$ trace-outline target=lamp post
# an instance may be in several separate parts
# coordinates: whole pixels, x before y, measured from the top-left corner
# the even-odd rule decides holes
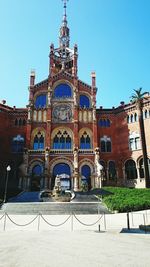
[[[8,181],[9,173],[11,170],[11,168],[9,164],[6,169],[7,171],[6,180],[5,185],[4,198],[3,202],[6,203],[6,199],[7,191]]]

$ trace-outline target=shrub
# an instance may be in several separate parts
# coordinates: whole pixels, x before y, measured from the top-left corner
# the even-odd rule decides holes
[[[111,211],[117,210],[119,212],[123,212],[136,211],[150,208],[150,189],[131,189],[127,188],[111,187],[105,187],[102,189],[106,190],[112,194],[108,195],[104,195],[103,197],[103,200],[104,202]]]

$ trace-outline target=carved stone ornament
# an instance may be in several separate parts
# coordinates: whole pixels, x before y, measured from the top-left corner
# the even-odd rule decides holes
[[[68,122],[72,120],[72,113],[71,106],[63,104],[61,105],[57,105],[59,106],[54,107],[53,112],[53,121],[62,122]]]

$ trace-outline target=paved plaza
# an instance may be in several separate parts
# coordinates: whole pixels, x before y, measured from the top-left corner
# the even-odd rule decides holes
[[[85,267],[118,266],[123,266],[150,267],[150,261],[149,252],[150,244],[150,235],[140,234],[121,234],[115,231],[99,233],[95,231],[79,231],[75,232],[55,231],[43,231],[39,232],[31,231],[10,231],[12,232],[1,233],[0,244],[0,267],[60,267],[58,266],[64,267],[68,266],[73,267]]]
[[[11,220],[18,224],[24,224],[32,221],[35,217],[35,215],[10,215],[10,220],[7,216],[6,221],[6,227],[4,232],[4,217],[0,222],[0,267],[60,267],[58,266],[64,267],[68,266],[73,267],[87,267],[120,266],[125,267],[125,266],[148,267],[150,266],[150,259],[149,255],[150,243],[150,234],[142,232],[138,230],[138,224],[143,222],[144,220],[149,221],[150,211],[141,212],[130,214],[130,227],[135,230],[128,231],[124,231],[127,227],[126,214],[107,214],[105,218],[100,215],[78,215],[76,218],[72,216],[70,218],[66,215],[45,215],[43,217],[37,217],[32,223],[25,227],[19,227],[10,221]],[[61,226],[56,228],[56,225],[63,223],[68,217],[68,221]],[[55,226],[49,226],[46,222],[48,222]],[[100,217],[100,220],[95,225],[95,223]],[[87,226],[84,224],[91,224],[91,226]],[[98,230],[100,224],[100,233]]]

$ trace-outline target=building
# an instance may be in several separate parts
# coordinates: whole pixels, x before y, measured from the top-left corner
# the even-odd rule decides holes
[[[5,100],[0,105],[0,143],[1,147],[0,162],[0,170],[1,174],[0,178],[1,188],[4,188],[6,173],[6,168],[8,164],[11,166],[9,181],[9,187],[14,188],[19,187],[20,189],[29,191],[40,190],[46,188],[53,189],[56,176],[60,175],[62,183],[66,188],[71,188],[75,190],[80,190],[83,185],[87,184],[89,189],[101,186],[101,182],[105,185],[136,187],[145,187],[145,183],[141,145],[141,139],[138,118],[138,111],[135,104],[121,102],[117,108],[106,109],[102,107],[96,109],[96,95],[97,91],[96,82],[96,76],[94,72],[91,73],[91,85],[86,84],[78,78],[78,48],[75,44],[72,50],[69,45],[70,39],[70,34],[67,21],[66,8],[66,1],[64,1],[64,13],[59,35],[59,47],[56,49],[52,43],[50,47],[49,60],[49,73],[47,78],[39,83],[35,83],[35,72],[31,71],[29,90],[29,101],[26,108],[7,107]],[[150,158],[150,98],[148,94],[143,101],[143,113],[148,157]],[[98,166],[102,166],[100,178],[98,175]]]

